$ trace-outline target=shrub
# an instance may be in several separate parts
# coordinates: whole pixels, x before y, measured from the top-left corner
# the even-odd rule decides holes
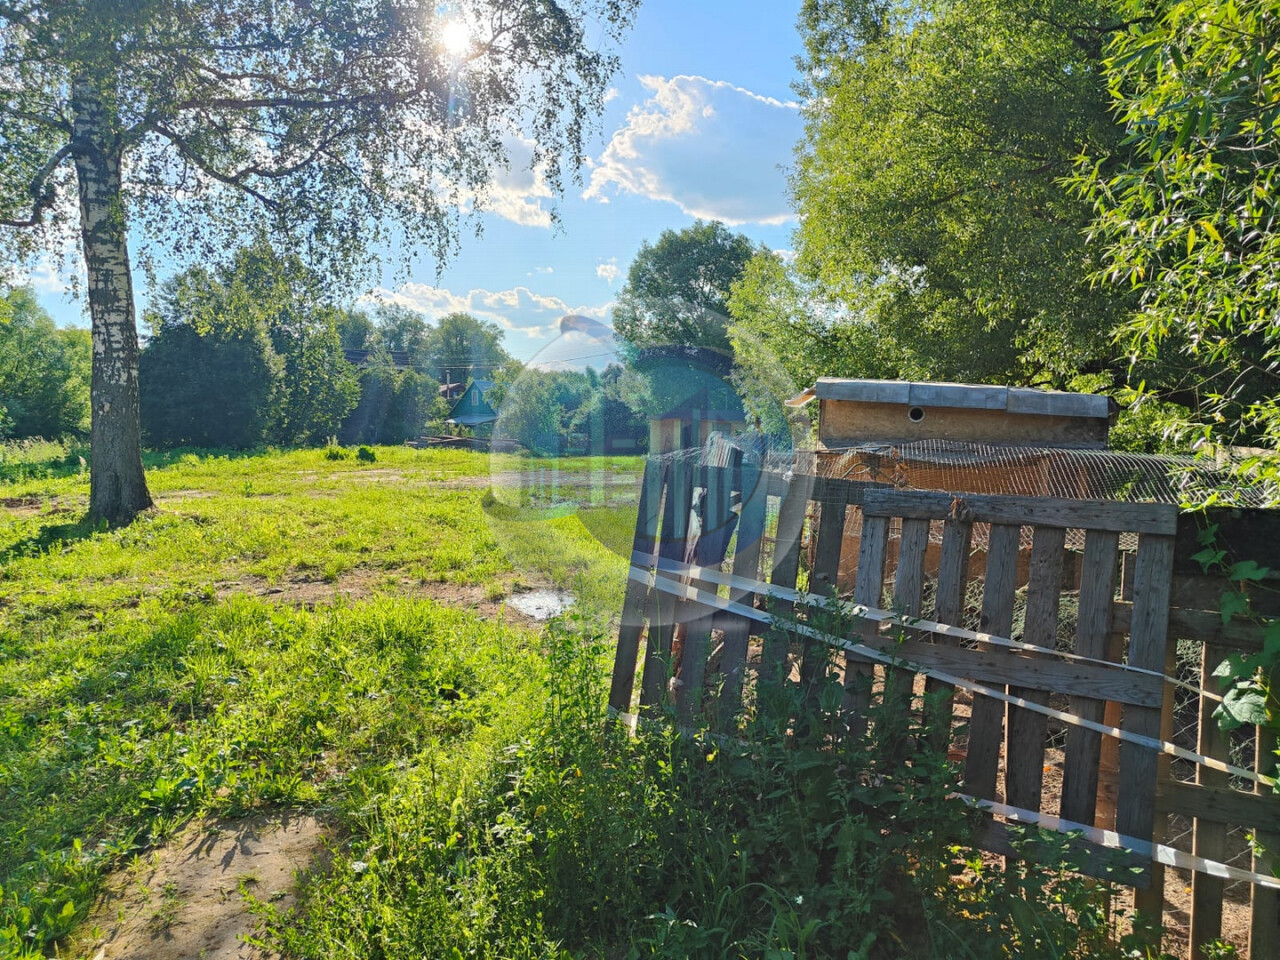
[[[350,451],[334,445],[328,445],[324,451],[324,459],[331,461],[340,461],[350,459],[351,455]]]
[[[605,713],[610,643],[577,619],[548,630],[549,691],[542,718],[480,778],[463,787],[440,782],[435,766],[405,773],[415,789],[393,789],[374,817],[360,816],[369,833],[310,893],[299,916],[277,926],[287,952],[308,955],[322,945],[351,956],[564,957],[692,958],[761,957],[819,958],[1121,956],[1106,940],[1106,889],[1047,869],[1062,843],[1035,838],[1038,865],[993,873],[966,847],[976,814],[948,797],[955,789],[952,768],[906,711],[877,708],[869,719],[874,738],[831,737],[831,712],[844,693],[834,676],[803,697],[793,687],[766,689],[733,737],[681,730],[661,717],[643,722],[634,736]],[[376,876],[361,850],[385,850]]]
[[[359,447],[356,455],[356,459],[362,462],[370,463],[375,462],[377,458],[374,450],[370,446],[363,445]]]

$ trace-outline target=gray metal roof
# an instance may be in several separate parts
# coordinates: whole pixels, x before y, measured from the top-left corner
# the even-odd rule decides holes
[[[813,389],[817,398],[852,402],[896,404],[917,406],[1001,410],[1009,413],[1105,419],[1110,416],[1111,402],[1108,396],[991,385],[826,378],[820,378]]]
[[[468,426],[474,426],[497,422],[497,415],[474,414],[467,414],[447,419],[446,423]]]

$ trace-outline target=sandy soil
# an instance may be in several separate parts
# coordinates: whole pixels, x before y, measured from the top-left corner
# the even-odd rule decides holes
[[[323,863],[325,831],[321,824],[309,816],[285,812],[249,818],[196,823],[135,866],[117,873],[89,920],[92,936],[83,943],[79,955],[99,960],[260,960],[274,955],[245,941],[256,933],[257,919],[249,912],[245,894],[287,908],[293,903],[299,874]]]

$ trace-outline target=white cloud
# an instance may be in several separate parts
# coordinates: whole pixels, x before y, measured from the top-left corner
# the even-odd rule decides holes
[[[619,89],[615,87],[609,87],[604,96],[603,102],[607,104],[617,99],[622,95]]]
[[[671,78],[643,76],[639,80],[651,93],[644,103],[632,108],[593,167],[584,198],[608,203],[611,193],[629,193],[676,204],[686,214],[736,225],[748,223],[779,224],[794,218],[786,198],[784,166],[792,160],[792,147],[803,132],[798,105],[759,95],[726,82],[684,75]]]
[[[620,274],[620,269],[617,264],[617,258],[613,257],[599,263],[596,268],[596,276],[604,280],[611,286]]]
[[[68,293],[72,285],[65,271],[78,262],[64,255],[62,267],[47,255],[42,255],[28,266],[10,265],[0,269],[0,280],[11,286],[31,286],[36,292],[55,295]]]
[[[554,273],[554,268],[549,266],[537,266],[526,275],[531,277],[535,275],[550,275]]]
[[[550,228],[552,224],[551,210],[543,203],[554,198],[554,193],[546,180],[544,168],[533,164],[535,142],[513,134],[503,138],[503,146],[509,161],[509,167],[495,169],[488,189],[480,202],[474,193],[454,188],[454,192],[441,188],[441,194],[449,194],[449,200],[456,203],[464,213],[478,206],[485,211],[523,226]]]
[[[365,302],[378,302],[398,304],[419,311],[434,321],[452,312],[465,312],[484,320],[494,322],[508,332],[508,347],[517,358],[525,359],[544,342],[566,339],[561,332],[560,321],[565,315],[576,314],[603,321],[609,317],[613,304],[572,306],[559,297],[538,293],[524,286],[498,291],[477,288],[462,294],[424,283],[408,282],[395,289],[378,288],[361,299]]]

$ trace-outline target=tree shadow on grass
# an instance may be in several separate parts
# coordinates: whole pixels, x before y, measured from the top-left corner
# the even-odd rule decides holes
[[[35,533],[16,541],[0,552],[0,569],[10,562],[20,559],[39,556],[56,547],[63,546],[86,539],[109,528],[103,524],[90,522],[86,516],[77,521],[45,524]]]

